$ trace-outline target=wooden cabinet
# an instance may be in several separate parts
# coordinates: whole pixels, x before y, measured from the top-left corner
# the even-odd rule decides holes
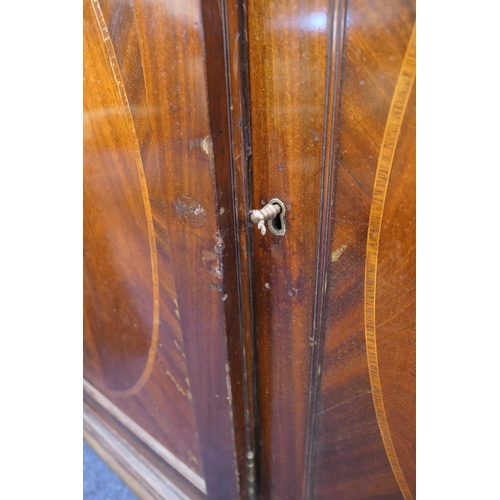
[[[142,498],[280,499],[416,499],[415,445],[415,7],[413,1],[277,0],[214,1],[84,0],[84,430],[86,438]],[[284,235],[262,234],[250,221],[249,210],[260,208],[275,197],[286,207]]]

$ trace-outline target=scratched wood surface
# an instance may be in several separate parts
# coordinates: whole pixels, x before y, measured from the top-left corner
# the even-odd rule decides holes
[[[84,341],[84,377],[113,401],[198,474],[202,472],[183,345],[176,305],[177,298],[170,268],[169,248],[165,241],[165,226],[158,186],[154,181],[156,157],[147,136],[150,129],[147,113],[148,109],[143,83],[136,71],[129,77],[126,66],[135,67],[126,57],[135,58],[133,53],[120,54],[114,47],[122,48],[107,27],[106,17],[112,16],[113,5],[85,2],[84,87],[85,124],[84,129]],[[121,19],[128,24],[127,29],[117,29],[116,33],[130,37],[130,46],[138,51],[137,33],[129,26],[135,26],[132,10],[116,3],[115,8],[121,7]]]
[[[415,499],[415,6],[413,0],[314,0],[176,1],[166,2],[87,0],[84,4],[84,268],[84,391],[91,417],[119,434],[124,449],[135,449],[144,459],[145,468],[175,479],[180,474],[196,488],[196,497],[266,499]],[[259,235],[246,215],[276,196],[287,205],[285,236]]]
[[[253,203],[256,208],[276,196],[286,204],[286,234],[282,237],[268,233],[264,238],[254,234],[255,276],[254,290],[256,305],[258,353],[258,398],[260,414],[260,457],[261,492],[263,499],[308,498],[311,420],[310,399],[314,394],[316,363],[312,349],[320,330],[321,306],[317,299],[323,288],[332,170],[332,133],[336,120],[335,97],[338,91],[338,74],[343,14],[345,7],[344,2],[312,1],[275,2],[263,0],[250,0],[248,4],[250,91],[252,127]]]
[[[395,1],[389,2],[352,2],[346,26],[338,143],[338,158],[331,261],[329,265],[324,346],[321,385],[318,401],[314,493],[316,498],[415,498],[415,141],[415,11],[412,2]]]
[[[338,162],[331,262],[329,269],[321,390],[318,400],[318,436],[316,445],[314,494],[318,498],[416,498],[415,448],[415,82],[414,5],[410,2],[373,2],[368,5],[362,2],[352,2],[352,14],[347,19],[338,147]],[[335,470],[335,480],[327,473]],[[367,30],[368,25],[378,28]]]
[[[88,0],[84,1],[84,379],[85,398],[104,415],[109,415],[126,428],[125,439],[136,439],[186,478],[211,499],[245,498],[251,490],[247,472],[253,422],[251,364],[252,330],[243,326],[251,322],[248,262],[238,256],[245,254],[236,235],[248,230],[242,207],[235,204],[231,186],[243,193],[247,185],[233,170],[238,155],[246,162],[242,122],[241,67],[238,62],[241,8],[237,2],[220,11],[216,2],[180,1],[161,3],[140,1]],[[218,78],[226,79],[225,59],[232,56],[232,94],[221,91]],[[229,47],[228,33],[236,42]]]
[[[287,205],[287,232],[284,237],[254,234],[255,276],[254,287],[257,331],[261,498],[321,499],[415,498],[415,92],[414,88],[415,50],[412,33],[415,19],[415,4],[410,0],[272,2],[265,0],[248,0],[248,11],[253,201],[255,208],[277,196]]]

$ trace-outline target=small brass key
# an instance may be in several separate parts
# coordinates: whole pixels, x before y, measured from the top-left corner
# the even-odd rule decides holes
[[[285,206],[281,200],[274,198],[261,209],[257,210],[253,210],[249,212],[252,223],[257,224],[258,229],[260,229],[262,235],[266,234],[265,220],[269,220],[269,228],[272,233],[276,235],[284,235],[286,230],[284,218],[286,211]]]

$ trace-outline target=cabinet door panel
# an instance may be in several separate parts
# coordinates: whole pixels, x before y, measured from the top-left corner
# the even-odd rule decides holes
[[[215,4],[204,13],[199,1],[162,2],[103,0],[85,0],[84,7],[84,386],[89,408],[101,408],[102,416],[87,422],[105,422],[109,414],[131,433],[129,444],[137,438],[210,498],[241,498],[246,480],[247,440],[245,401],[241,392],[244,360],[239,316],[243,310],[240,280],[235,279],[236,256],[232,189],[226,189],[232,166],[228,145],[228,96],[212,86],[207,67],[213,68],[216,58],[224,61],[220,12],[211,25],[206,17]],[[215,102],[221,108],[214,114]]]
[[[150,484],[143,485],[144,498],[164,496],[171,490],[195,498],[330,499],[415,499],[415,6],[413,0],[327,0],[157,1],[85,0],[84,5],[84,383],[88,429],[108,443],[142,457],[137,463],[166,487],[161,494]],[[249,222],[248,211],[278,197],[286,207],[286,234],[262,234]],[[192,484],[173,486],[180,475]]]
[[[202,472],[182,337],[176,304],[177,300],[170,262],[170,253],[158,185],[153,176],[158,159],[140,121],[133,120],[138,112],[149,113],[144,92],[141,101],[136,92],[130,99],[126,87],[130,82],[125,65],[123,74],[100,4],[85,2],[85,82],[84,105],[85,114],[84,139],[84,224],[85,236],[84,259],[84,290],[85,378],[125,413],[131,415],[153,437],[182,460],[199,476]]]
[[[413,1],[309,1],[283,2],[248,0],[250,95],[252,114],[253,202],[256,207],[276,196],[287,205],[287,230],[284,236],[254,234],[255,275],[254,290],[256,304],[258,355],[258,399],[260,415],[261,494],[266,499],[298,498],[353,499],[415,497],[415,51],[414,36],[415,8]]]

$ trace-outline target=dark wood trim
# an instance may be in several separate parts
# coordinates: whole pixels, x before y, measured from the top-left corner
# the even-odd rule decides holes
[[[240,343],[243,361],[243,380],[246,444],[246,452],[243,458],[246,465],[246,486],[249,499],[258,498],[258,480],[257,476],[258,462],[256,443],[257,439],[258,417],[256,375],[256,339],[253,300],[253,260],[252,245],[253,225],[249,223],[248,214],[251,208],[252,191],[250,171],[251,159],[251,135],[248,68],[246,10],[246,0],[223,0],[221,4],[223,12],[225,65],[227,80],[229,128],[231,160],[231,169],[234,215],[234,223],[236,238],[236,257],[238,272],[238,289],[240,304]]]
[[[318,393],[321,386],[321,361],[325,328],[324,323],[327,276],[331,250],[331,239],[336,163],[338,116],[345,19],[347,10],[347,0],[330,0],[329,17],[328,57],[326,81],[325,110],[323,133],[322,158],[320,185],[320,195],[318,215],[318,224],[316,274],[313,320],[311,336],[311,357],[309,381],[309,399],[307,417],[303,490],[302,498],[306,500],[312,496],[313,478],[312,464],[314,457],[314,451],[316,432],[316,420]]]
[[[232,392],[232,405],[241,498],[253,499],[257,493],[255,463],[256,388],[255,373],[255,342],[252,294],[251,232],[248,223],[248,213],[250,209],[250,188],[248,170],[250,155],[250,130],[247,101],[248,85],[246,69],[247,62],[245,40],[246,36],[243,4],[241,0],[231,1],[206,0],[202,3],[206,56],[208,105],[213,142],[215,185],[216,183],[219,222],[225,245],[222,261],[224,272],[224,290],[228,297],[225,304],[229,375]]]
[[[161,151],[165,167],[162,171],[161,186],[167,203],[165,208],[173,267],[173,274],[178,302],[178,309],[203,469],[209,498],[224,500],[240,498],[242,475],[241,456],[245,454],[245,431],[239,336],[238,292],[232,198],[230,173],[231,169],[227,132],[228,108],[223,67],[223,51],[220,8],[216,2],[191,2],[188,7],[182,2],[169,3],[167,8],[163,5],[148,2],[136,4],[139,32],[146,61],[145,73],[148,95],[153,96],[160,112],[150,117],[158,146],[168,137],[168,143]],[[206,216],[200,224],[192,224],[181,217],[183,196],[195,200]],[[182,119],[170,111],[178,108]]]

